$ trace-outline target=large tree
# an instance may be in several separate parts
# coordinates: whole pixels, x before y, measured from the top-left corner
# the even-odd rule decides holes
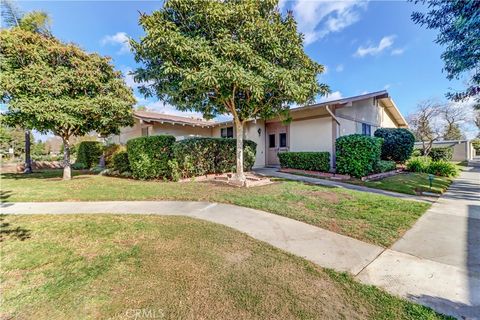
[[[470,98],[476,99],[476,109],[480,108],[480,13],[480,1],[476,0],[415,0],[414,2],[428,5],[428,12],[424,13],[420,12],[413,12],[412,17],[413,22],[424,25],[429,29],[437,29],[439,32],[436,39],[437,44],[446,46],[445,50],[441,56],[445,63],[445,69],[448,79],[457,79],[461,76],[467,74],[471,77],[468,82],[468,86],[464,91],[458,92],[452,92],[446,95],[456,101],[460,101]]]
[[[135,81],[144,83],[139,90],[147,96],[155,96],[183,111],[199,111],[207,118],[223,114],[232,114],[235,125],[237,142],[236,177],[241,184],[245,179],[243,168],[243,129],[247,120],[259,118],[268,118],[288,113],[289,104],[310,102],[319,94],[328,93],[328,86],[317,83],[317,76],[324,71],[324,67],[310,59],[303,51],[303,36],[297,32],[297,26],[292,14],[283,15],[277,10],[278,0],[216,1],[192,0],[167,0],[162,9],[154,12],[150,15],[142,14],[139,21],[146,34],[138,41],[130,41],[137,61],[143,65],[135,71]]]
[[[127,87],[120,72],[115,71],[108,58],[103,57],[95,53],[89,54],[73,44],[65,44],[52,37],[17,28],[0,31],[0,79],[1,101],[7,104],[6,118],[9,123],[17,124],[43,132],[52,132],[61,138],[64,144],[64,179],[71,179],[69,143],[70,137],[84,135],[92,131],[102,134],[118,133],[120,127],[133,124],[132,112],[135,101],[131,89]]]
[[[416,111],[408,116],[408,122],[414,134],[416,141],[422,142],[422,150],[424,155],[428,155],[433,146],[433,142],[441,140],[443,133],[443,126],[440,122],[439,119],[441,111],[446,106],[433,100],[419,102]]]
[[[25,14],[19,9],[14,1],[10,0],[1,0],[1,8],[2,28],[19,28],[45,35],[50,35],[50,19],[47,13],[40,11],[33,11]],[[24,173],[31,173],[32,171],[30,150],[31,146],[31,128],[25,127],[24,136],[25,146],[23,150],[25,155],[25,166]]]

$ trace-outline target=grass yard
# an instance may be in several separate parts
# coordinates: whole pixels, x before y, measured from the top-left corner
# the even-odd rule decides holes
[[[2,303],[0,309],[0,319],[144,319],[390,319],[445,319],[430,309],[394,297],[374,287],[360,284],[347,275],[323,269],[302,259],[283,252],[226,227],[189,218],[176,217],[117,215],[31,215],[27,216],[1,216],[1,281]]]
[[[1,179],[3,201],[81,201],[104,200],[195,200],[228,203],[263,210],[298,220],[365,241],[387,247],[402,235],[429,208],[429,204],[342,189],[310,185],[292,181],[279,181],[270,185],[252,188],[238,188],[218,183],[196,182],[179,183],[155,181],[143,181],[76,173],[74,179],[67,181],[61,181],[61,171],[46,171],[30,175],[12,174],[3,174]]]
[[[409,172],[388,177],[380,180],[363,182],[359,180],[354,183],[369,187],[413,195],[417,194],[417,191],[425,191],[440,194],[444,193],[452,182],[454,178],[435,176],[432,182],[432,187],[430,190],[428,174],[424,173],[413,173]]]

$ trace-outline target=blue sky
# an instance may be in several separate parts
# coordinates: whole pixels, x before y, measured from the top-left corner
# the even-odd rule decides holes
[[[444,99],[444,94],[451,88],[462,88],[462,81],[448,81],[442,72],[443,62],[440,57],[443,48],[434,43],[436,33],[413,23],[410,18],[412,11],[421,7],[410,2],[402,1],[312,1],[297,0],[279,2],[282,10],[293,10],[301,32],[305,34],[305,50],[310,57],[327,67],[327,72],[320,77],[320,81],[329,85],[333,92],[328,99],[346,97],[363,93],[387,89],[404,115],[412,112],[419,101],[431,98]],[[78,43],[85,50],[110,56],[118,69],[125,73],[135,68],[133,56],[124,42],[127,36],[137,39],[144,33],[138,25],[139,11],[148,13],[161,7],[161,1],[37,1],[33,2],[21,1],[19,5],[23,11],[38,10],[47,11],[52,18],[52,28],[54,35],[65,41]],[[146,101],[137,93],[139,103],[163,112],[175,113],[175,109],[155,100]],[[133,78],[126,76],[127,83],[134,87]]]

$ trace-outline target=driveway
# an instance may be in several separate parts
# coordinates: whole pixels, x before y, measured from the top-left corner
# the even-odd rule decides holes
[[[480,168],[470,168],[464,171],[448,190],[418,221],[409,231],[388,250],[384,252],[356,277],[363,282],[383,287],[391,292],[411,299],[431,307],[441,312],[454,315],[459,318],[474,319],[480,319]]]

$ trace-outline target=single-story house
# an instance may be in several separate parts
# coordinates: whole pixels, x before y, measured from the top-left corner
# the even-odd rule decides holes
[[[447,141],[434,141],[432,147],[435,148],[446,148],[448,147],[453,149],[453,153],[452,160],[457,161],[465,161],[472,160],[476,155],[475,150],[473,144],[471,140],[451,140]],[[415,149],[422,149],[423,147],[422,142],[415,142]]]
[[[304,106],[291,109],[290,113],[292,121],[285,123],[279,118],[266,120],[254,119],[247,123],[244,132],[244,138],[257,142],[257,150],[255,167],[276,166],[280,164],[276,153],[288,151],[328,151],[331,155],[331,164],[333,168],[335,161],[335,141],[338,137],[357,133],[371,136],[378,127],[407,128],[407,123],[386,90],[347,98]],[[167,134],[176,136],[178,140],[193,137],[220,137],[231,138],[235,137],[235,128],[232,121],[221,122],[209,121],[203,119],[170,115],[147,111],[135,111],[135,123],[133,127],[123,128],[120,135],[112,137],[112,142],[123,144],[129,139],[141,136]]]

